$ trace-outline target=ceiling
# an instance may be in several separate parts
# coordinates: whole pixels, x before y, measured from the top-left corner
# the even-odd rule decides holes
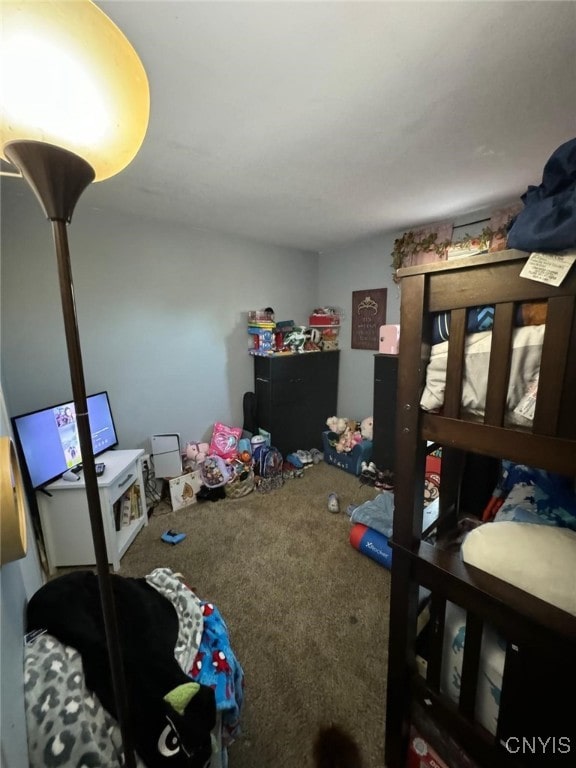
[[[459,215],[513,199],[541,180],[543,165],[556,147],[576,135],[576,2],[353,2],[258,2],[103,0],[98,3],[133,43],[147,70],[152,92],[149,131],[137,159],[120,175],[90,188],[85,204],[180,222],[201,229],[233,233],[274,244],[319,252],[336,250],[362,238]]]

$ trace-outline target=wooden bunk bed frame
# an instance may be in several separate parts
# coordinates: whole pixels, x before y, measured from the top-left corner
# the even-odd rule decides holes
[[[555,753],[552,760],[505,749],[501,724],[526,698],[527,665],[537,664],[550,675],[549,663],[557,663],[568,692],[575,683],[576,617],[462,561],[460,554],[422,541],[422,504],[426,456],[430,442],[443,447],[438,535],[471,510],[462,508],[469,485],[470,454],[500,458],[570,476],[576,475],[576,267],[558,288],[518,276],[529,254],[511,250],[401,269],[401,336],[398,373],[394,519],[387,696],[386,768],[405,768],[409,736],[415,710],[423,711],[430,724],[452,738],[467,756],[481,768],[576,765],[576,728],[573,723],[570,755]],[[547,299],[547,316],[535,414],[531,430],[504,426],[505,407],[515,303]],[[495,311],[484,423],[465,421],[460,415],[467,308],[489,304],[495,305]],[[508,641],[497,734],[493,736],[474,719],[483,626],[486,622]],[[419,407],[431,345],[432,313],[451,312],[450,335],[443,414],[426,413]],[[466,610],[466,633],[459,702],[456,706],[440,691],[445,602],[452,601]],[[420,585],[431,591],[430,620],[432,628],[425,679],[417,670],[416,651]],[[538,722],[553,722],[550,716],[562,706],[555,701],[540,700],[540,711],[518,736],[546,736],[536,729]],[[550,694],[544,674],[540,697]]]

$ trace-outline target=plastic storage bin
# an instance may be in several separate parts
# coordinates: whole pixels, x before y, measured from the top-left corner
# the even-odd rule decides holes
[[[339,453],[331,446],[331,442],[337,441],[338,437],[336,434],[326,430],[322,435],[323,440],[324,460],[328,463],[333,465],[355,475],[360,475],[362,462],[370,462],[372,455],[372,446],[373,444],[371,440],[362,440],[362,442],[356,445],[352,451]]]

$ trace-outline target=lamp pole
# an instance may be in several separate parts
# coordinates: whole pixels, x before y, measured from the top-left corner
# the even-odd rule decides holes
[[[16,141],[7,144],[4,150],[6,157],[21,171],[22,175],[34,192],[52,226],[53,236],[57,259],[60,292],[70,373],[83,466],[89,515],[96,561],[102,610],[110,664],[111,678],[127,768],[136,768],[122,655],[106,543],[88,414],[85,383],[75,301],[67,231],[76,204],[83,191],[94,179],[94,170],[86,161],[69,151],[46,143],[34,141]]]

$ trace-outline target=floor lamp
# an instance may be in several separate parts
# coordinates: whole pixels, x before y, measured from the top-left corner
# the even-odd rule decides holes
[[[134,768],[135,760],[129,722],[125,681],[91,437],[67,233],[67,228],[80,195],[90,183],[111,177],[127,166],[139,150],[147,129],[150,103],[147,77],[139,57],[123,34],[91,0],[53,0],[49,2],[4,0],[1,8],[0,71],[2,75],[2,102],[0,116],[0,138],[2,157],[17,168],[34,192],[52,226],[55,247],[70,374],[83,464],[87,497],[114,693],[127,766]]]

